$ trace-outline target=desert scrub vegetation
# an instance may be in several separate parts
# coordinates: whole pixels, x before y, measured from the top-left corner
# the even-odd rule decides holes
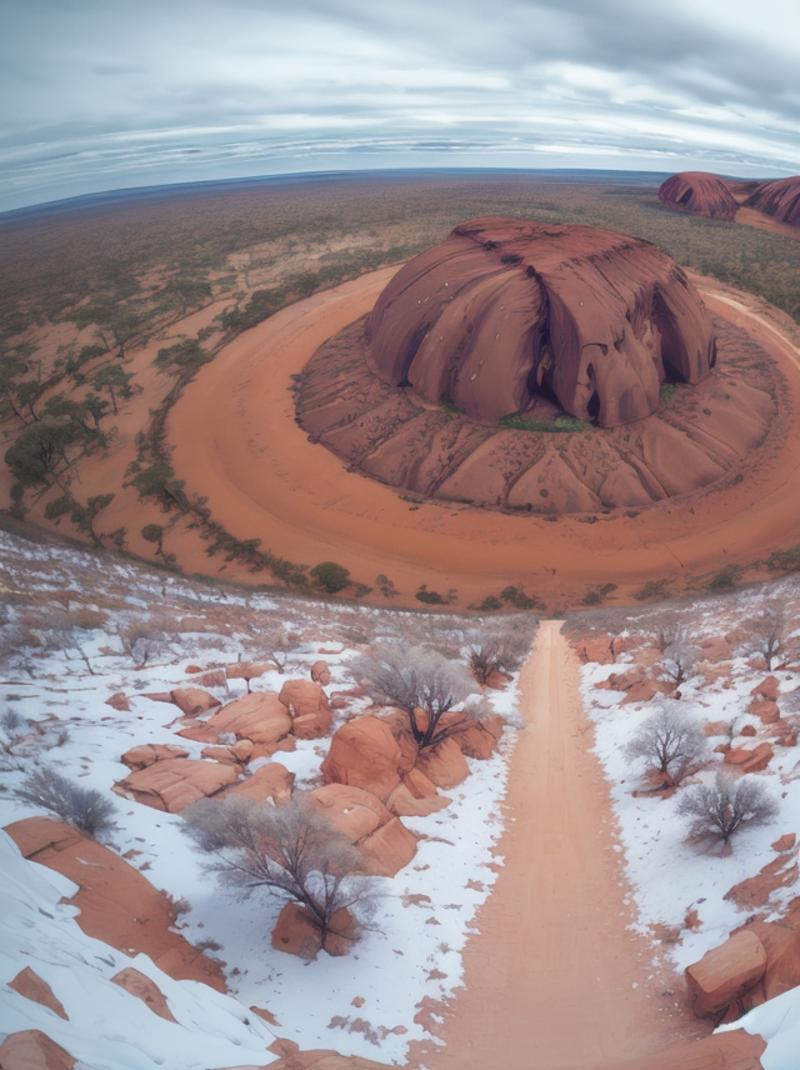
[[[406,714],[410,734],[420,748],[431,747],[459,731],[474,715],[463,709],[455,721],[442,721],[446,714],[465,703],[475,690],[473,678],[463,663],[457,662],[428,647],[407,647],[402,644],[385,643],[355,657],[349,665],[352,676],[365,687],[367,693],[376,704],[396,707]]]
[[[674,784],[679,783],[705,760],[708,754],[708,745],[702,726],[680,709],[674,701],[665,699],[657,710],[648,716],[625,747],[626,756],[643,767],[644,772],[654,771],[662,774]]]
[[[304,795],[297,793],[282,807],[241,798],[230,798],[222,801],[202,800],[184,812],[185,830],[200,848],[212,856],[208,868],[225,887],[244,899],[260,889],[299,904],[319,930],[323,948],[328,935],[341,936],[351,941],[355,934],[349,920],[366,910],[372,896],[371,884],[358,851],[314,806]]]
[[[779,809],[777,803],[763,783],[752,776],[744,776],[737,780],[728,773],[718,772],[711,784],[697,784],[686,788],[678,804],[678,812],[690,820],[689,839],[700,847],[720,846],[727,848],[732,837],[742,828],[765,824],[778,814]]]
[[[519,669],[530,651],[535,625],[525,627],[519,622],[493,624],[477,630],[470,638],[468,646],[469,665],[476,680],[482,686],[487,684],[496,674],[505,672],[512,673]]]
[[[40,768],[30,774],[13,793],[22,801],[47,811],[86,835],[96,839],[108,834],[114,826],[115,807],[112,802],[96,790],[84,788],[50,768]]]

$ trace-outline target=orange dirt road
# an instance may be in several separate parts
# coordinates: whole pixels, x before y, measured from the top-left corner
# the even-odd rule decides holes
[[[623,900],[630,890],[625,880],[621,854],[614,850],[614,826],[608,790],[599,762],[591,751],[592,731],[580,705],[578,660],[561,632],[560,621],[544,621],[521,677],[522,709],[526,724],[513,754],[506,803],[510,824],[497,850],[505,862],[477,921],[479,931],[466,946],[464,984],[445,1013],[443,1036],[447,1047],[426,1050],[423,1061],[431,1070],[551,1070],[617,1067],[708,1031],[683,1008],[680,983],[662,961],[655,970],[651,944],[627,928],[634,916]],[[672,986],[678,995],[663,995]]]
[[[616,583],[615,601],[629,601],[646,581],[665,579],[675,591],[730,564],[748,566],[800,541],[795,503],[800,495],[800,379],[797,348],[788,319],[757,300],[705,279],[698,280],[710,309],[745,326],[782,368],[788,385],[770,439],[745,462],[739,478],[632,513],[618,512],[592,518],[564,517],[554,522],[535,516],[509,515],[456,503],[408,501],[397,490],[350,471],[324,446],[312,443],[295,421],[292,381],[321,343],[368,311],[396,268],[374,272],[290,306],[234,341],[193,380],[172,412],[168,428],[175,470],[190,492],[206,496],[212,514],[238,539],[260,538],[264,549],[308,566],[331,559],[349,568],[354,579],[374,586],[376,574],[387,574],[401,594],[392,604],[420,607],[413,595],[421,583],[440,593],[457,588],[456,606],[465,607],[512,584],[521,584],[544,599],[552,610],[579,604],[591,586]],[[200,542],[175,531],[166,542],[185,571],[210,571]],[[227,577],[255,582],[245,568],[229,567]],[[750,569],[748,579],[764,574]]]

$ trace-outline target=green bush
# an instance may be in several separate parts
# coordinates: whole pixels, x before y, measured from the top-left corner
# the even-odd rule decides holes
[[[310,570],[311,577],[314,583],[329,593],[336,593],[347,587],[350,582],[350,573],[348,569],[337,563],[328,561],[319,563]]]

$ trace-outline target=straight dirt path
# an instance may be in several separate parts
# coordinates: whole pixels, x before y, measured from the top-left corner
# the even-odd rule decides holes
[[[478,916],[479,934],[472,938],[465,951],[465,986],[451,1004],[444,1025],[445,1048],[428,1053],[424,1061],[433,1070],[555,1070],[559,1068],[610,1068],[702,1034],[703,1029],[683,1006],[678,981],[662,963],[655,972],[650,943],[628,929],[634,910],[625,903],[629,892],[615,839],[608,787],[592,750],[592,729],[581,708],[578,661],[556,620],[543,623],[521,677],[522,710],[527,725],[513,754],[506,805],[511,822],[498,850],[505,860],[492,893]]]

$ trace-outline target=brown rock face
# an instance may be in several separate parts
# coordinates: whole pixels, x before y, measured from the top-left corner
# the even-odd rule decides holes
[[[29,967],[25,967],[9,983],[9,987],[28,999],[39,1003],[49,1008],[62,1018],[68,1020],[68,1016],[62,1004],[55,995],[49,984],[45,981],[33,970]]]
[[[641,419],[658,409],[660,385],[666,378],[697,384],[716,362],[713,329],[698,294],[672,259],[645,241],[591,227],[551,225],[487,216],[458,225],[447,240],[408,262],[384,290],[367,322],[368,361],[379,378],[397,387],[409,387],[427,402],[450,402],[475,421],[490,422],[529,408],[537,395],[554,396],[567,414],[608,427]]]
[[[292,732],[299,738],[305,739],[320,738],[330,730],[332,719],[331,707],[320,683],[309,680],[288,680],[283,686],[278,696],[281,703],[287,708],[292,720]]]
[[[779,222],[800,227],[800,175],[787,178],[760,183],[746,202],[746,205],[773,217]]]
[[[39,1030],[27,1030],[7,1035],[0,1047],[0,1066],[5,1070],[71,1070],[75,1065],[75,1060],[67,1051]]]
[[[660,186],[657,197],[666,206],[672,209],[716,219],[733,220],[739,206],[728,181],[715,174],[703,172],[682,172],[671,176]]]
[[[694,1011],[699,1016],[713,1016],[720,1013],[760,981],[767,967],[767,955],[763,944],[754,931],[747,929],[736,933],[723,944],[706,953],[700,961],[688,967],[685,972]]]
[[[325,784],[338,783],[362,788],[385,801],[400,782],[401,750],[387,722],[371,716],[364,716],[340,727],[332,738],[330,750],[321,767]]]
[[[132,967],[126,967],[111,978],[112,982],[120,986],[130,994],[141,1000],[157,1015],[171,1022],[176,1021],[163,994],[156,984],[149,977]]]
[[[237,780],[238,772],[232,765],[206,760],[199,761],[183,758],[168,758],[143,768],[134,770],[129,776],[115,785],[114,789],[117,793],[159,810],[175,813],[184,809],[202,798],[213,795]]]
[[[80,887],[70,902],[80,909],[76,922],[87,935],[95,937],[128,954],[141,952],[147,955],[167,974],[177,980],[190,979],[204,982],[219,991],[227,991],[220,966],[191,945],[183,936],[171,929],[177,916],[165,893],[154,888],[140,872],[111,850],[77,832],[74,828],[48,818],[29,818],[12,823],[5,828],[24,856],[67,877]]]

